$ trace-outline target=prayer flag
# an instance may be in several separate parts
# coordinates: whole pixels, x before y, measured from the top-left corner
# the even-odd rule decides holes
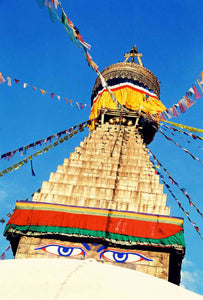
[[[67,98],[64,98],[64,99],[67,105]]]
[[[160,114],[160,119],[165,120],[165,117],[163,113]]]
[[[82,109],[84,109],[84,107],[82,103],[80,103],[81,110]]]
[[[0,257],[1,260],[4,260],[6,258],[5,255],[5,251]]]
[[[173,110],[174,109],[170,108],[169,107],[168,112],[171,118],[173,115]]]
[[[196,226],[193,227],[195,228],[197,232],[199,232],[199,228]]]
[[[19,167],[18,164],[14,164],[13,167],[16,171]]]
[[[10,244],[7,249],[4,251],[6,252],[11,248]],[[11,216],[10,212],[9,214],[9,218]],[[7,213],[7,215],[8,215],[8,214]]]
[[[184,113],[186,110],[182,103],[179,101],[178,104],[179,102],[179,106],[181,113]]]
[[[47,93],[47,91],[40,89],[40,90],[42,94],[43,95]]]
[[[34,170],[33,169],[32,156],[29,156],[31,165],[31,168],[32,176],[36,176]]]
[[[69,99],[71,105],[72,107],[72,101],[73,100]]]
[[[195,101],[194,101],[187,96],[184,97],[184,98],[186,102],[188,108],[192,106],[194,103],[195,105]]]
[[[161,112],[164,114],[165,118],[165,119],[169,119],[170,117],[171,116],[167,113],[167,109],[166,111]]]
[[[203,70],[200,75],[201,77],[200,85],[201,84],[203,84]]]
[[[57,97],[60,102],[60,96],[57,96]]]
[[[23,88],[26,88],[28,84],[29,83],[24,83],[23,86]]]
[[[49,6],[48,8],[49,14],[50,20],[51,18],[52,23],[55,23],[57,20],[58,16],[52,7]]]
[[[199,79],[197,79],[197,82],[203,94],[203,88]],[[202,83],[203,85],[203,82]]]
[[[55,9],[57,9],[57,7],[59,4],[58,0],[52,0],[52,2],[54,5]]]
[[[194,94],[195,100],[201,98],[201,96],[199,92],[195,86],[193,85],[192,85],[194,92]]]
[[[5,81],[4,77],[3,76],[1,72],[0,75],[0,84],[4,83]]]
[[[175,106],[175,104],[172,108],[173,112],[173,116],[175,117],[179,116],[179,114]]]
[[[75,103],[78,109],[80,109],[79,103],[76,101]]]
[[[55,94],[53,93],[50,94],[51,98],[54,98]]]
[[[11,79],[11,77],[9,76],[7,76],[7,81],[8,81],[7,85],[10,86],[12,86]]]
[[[35,92],[37,90],[37,88],[33,86],[34,87],[32,87]]]
[[[16,84],[20,82],[19,81],[18,79],[14,79],[14,80]]]

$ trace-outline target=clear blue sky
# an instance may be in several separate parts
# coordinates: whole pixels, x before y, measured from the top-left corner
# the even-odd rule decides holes
[[[47,9],[40,10],[36,0],[29,1],[23,0],[0,0],[0,38],[1,42],[0,53],[0,70],[6,79],[8,75],[21,81],[16,85],[13,79],[11,88],[5,84],[0,85],[0,154],[7,152],[58,132],[88,119],[90,109],[79,110],[63,100],[52,99],[48,95],[41,96],[40,88],[72,100],[89,104],[91,93],[97,74],[89,67],[80,50],[71,42],[62,25],[58,22],[53,24],[50,20]],[[203,29],[203,0],[138,1],[130,0],[126,2],[118,0],[102,1],[85,0],[72,1],[63,1],[64,8],[68,16],[79,29],[85,41],[93,45],[90,53],[95,61],[99,66],[100,71],[109,65],[123,60],[123,54],[128,52],[135,43],[139,50],[143,52],[143,60],[144,66],[151,70],[161,82],[161,99],[165,106],[169,107],[178,102],[196,80],[203,69],[203,43],[202,39]],[[16,200],[23,200],[28,197],[42,185],[42,181],[48,180],[50,172],[55,172],[58,165],[63,163],[63,159],[68,156],[88,133],[87,130],[69,141],[59,146],[47,153],[37,157],[33,162],[35,177],[31,176],[30,164],[0,178],[0,220],[3,216],[7,220],[6,214],[14,208]],[[190,157],[176,146],[157,134],[150,148],[174,178],[181,186],[186,188],[193,202],[202,210],[202,165]],[[203,293],[201,282],[203,276],[202,241],[189,222],[185,218],[186,257],[183,264],[183,286],[199,293]],[[203,108],[203,96],[195,105],[173,121],[199,128],[203,128],[202,112]],[[190,214],[191,219],[196,222],[203,234],[202,220],[192,207],[189,207],[187,200],[181,193],[177,193],[179,200]],[[196,146],[203,146],[201,142],[189,144],[176,137],[177,141],[203,161],[202,150]],[[171,215],[185,217],[169,194],[166,205],[171,206]],[[21,160],[21,156],[17,154],[9,161],[0,160],[0,166],[1,170]],[[0,242],[0,254],[9,246],[8,241],[1,235]],[[37,88],[37,92],[33,91],[31,87],[23,89],[24,81]],[[5,225],[0,224],[1,234]],[[11,250],[6,257],[11,258]],[[27,153],[32,154],[33,150]]]

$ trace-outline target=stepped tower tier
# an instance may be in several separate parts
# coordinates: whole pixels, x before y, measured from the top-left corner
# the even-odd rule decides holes
[[[148,114],[147,109],[154,109],[153,113],[158,114],[157,105],[161,105],[159,100],[149,96],[149,101],[140,106],[147,93],[159,92],[159,84],[153,74],[142,66],[141,56],[134,47],[125,57],[132,60],[130,63],[124,61],[122,69],[126,72],[135,64],[133,60],[138,57],[139,66],[133,67],[136,81],[143,82],[144,88],[130,91],[131,86],[119,91],[126,98],[124,104],[118,94],[114,95],[124,107],[114,107],[110,99],[104,107],[105,101],[101,99],[105,94],[100,95],[99,103],[103,103],[101,107],[97,107],[98,121],[90,126],[94,129],[75,150],[69,158],[65,158],[63,165],[58,166],[57,171],[50,175],[49,181],[43,183],[40,192],[35,193],[31,202],[21,201],[16,203],[16,208],[5,229],[5,234],[11,243],[15,258],[39,258],[52,257],[72,259],[82,259],[93,258],[99,262],[111,264],[133,269],[153,275],[177,284],[180,282],[180,269],[185,249],[182,219],[170,216],[170,208],[166,206],[166,196],[150,161],[145,143],[152,141],[154,124],[159,122],[150,119],[148,126],[144,123],[145,117],[141,114]],[[102,73],[108,83],[108,77],[112,70],[116,71],[116,65]],[[92,94],[99,93],[99,80],[97,80]],[[133,109],[125,111],[130,102]],[[150,88],[154,92],[146,91],[146,87]],[[151,86],[148,82],[151,75]],[[96,104],[93,100],[92,107]],[[147,78],[141,80],[142,76]],[[138,104],[138,109],[134,108]],[[101,110],[105,111],[101,115]],[[91,114],[96,111],[92,110]]]

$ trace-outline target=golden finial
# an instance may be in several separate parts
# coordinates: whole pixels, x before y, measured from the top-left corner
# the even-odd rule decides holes
[[[129,61],[127,60],[131,58],[130,62],[134,62],[135,57],[137,57],[138,62],[141,67],[143,67],[143,64],[141,58],[143,56],[141,52],[140,54],[137,49],[136,45],[134,45],[130,52],[125,54],[124,55],[125,59],[124,63],[125,62]]]

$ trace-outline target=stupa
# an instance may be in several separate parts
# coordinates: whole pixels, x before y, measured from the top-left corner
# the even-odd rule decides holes
[[[20,201],[16,203],[16,208],[6,227],[5,232],[6,237],[10,241],[15,258],[61,258],[85,260],[91,258],[99,262],[136,270],[164,279],[176,284],[180,284],[180,269],[185,250],[182,219],[170,216],[170,208],[166,206],[166,196],[163,192],[163,188],[150,160],[146,145],[152,142],[159,125],[159,114],[166,109],[159,99],[160,93],[160,87],[158,79],[149,70],[144,67],[141,59],[142,55],[134,45],[130,52],[124,55],[126,61],[107,66],[96,80],[92,93],[92,106],[90,119],[98,118],[89,125],[91,132],[70,155],[69,159],[65,158],[63,165],[58,166],[56,173],[51,173],[49,181],[43,182],[41,191],[34,194],[32,201]],[[108,84],[111,94],[107,89],[104,82]]]

